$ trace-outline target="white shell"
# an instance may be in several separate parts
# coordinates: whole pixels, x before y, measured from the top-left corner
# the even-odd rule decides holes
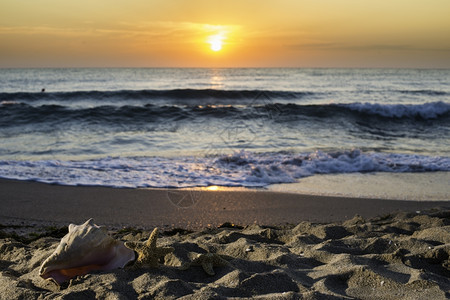
[[[110,270],[118,268],[123,268],[126,264],[135,259],[135,255],[134,251],[126,247],[123,242],[114,239],[108,235],[105,228],[98,226],[93,223],[93,219],[90,219],[81,225],[70,224],[68,230],[70,231],[61,239],[60,243],[52,255],[47,258],[42,264],[39,271],[40,276],[46,279],[53,279],[59,284],[78,275],[83,275],[94,270]]]

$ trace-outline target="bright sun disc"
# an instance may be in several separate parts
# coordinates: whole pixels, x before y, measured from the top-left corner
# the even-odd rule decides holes
[[[222,48],[222,41],[218,40],[213,40],[215,41],[211,41],[210,43],[211,47],[210,45],[211,50],[216,51],[220,51]]]
[[[223,45],[223,41],[225,38],[224,33],[222,32],[217,33],[217,34],[209,36],[207,41],[210,45],[210,48],[211,50],[216,52],[221,50]]]

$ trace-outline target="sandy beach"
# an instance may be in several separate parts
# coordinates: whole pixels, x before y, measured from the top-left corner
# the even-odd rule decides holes
[[[216,227],[226,222],[230,222],[244,226],[253,224],[272,225],[296,224],[302,221],[316,222],[320,223],[341,221],[351,218],[357,214],[365,218],[373,217],[397,211],[406,211],[411,212],[438,207],[450,207],[449,201],[409,201],[306,195],[258,190],[240,189],[233,190],[227,189],[211,190],[135,189],[119,189],[103,187],[80,187],[53,185],[24,181],[0,180],[0,199],[2,208],[0,219],[1,224],[14,224],[23,220],[38,225],[66,226],[70,223],[81,223],[90,218],[94,218],[96,222],[114,229],[130,226],[145,229],[156,227],[163,229],[183,228],[191,230],[199,230],[209,227]]]
[[[217,299],[235,297],[256,297],[272,299],[445,299],[449,297],[450,255],[450,206],[448,201],[408,201],[316,196],[252,190],[182,190],[118,189],[102,187],[73,187],[0,179],[0,299]],[[158,268],[129,268],[90,273],[73,279],[59,286],[39,276],[39,266],[55,249],[70,223],[80,224],[92,217],[97,225],[106,226],[111,236],[122,241],[145,241],[155,226],[161,228],[157,245],[174,247],[174,252],[167,255]],[[207,275],[199,265],[181,271],[181,266],[206,253],[218,255],[228,263],[214,267],[215,275]]]

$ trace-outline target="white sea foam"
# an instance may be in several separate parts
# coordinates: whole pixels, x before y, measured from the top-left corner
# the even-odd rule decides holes
[[[146,187],[175,188],[216,185],[227,186],[262,187],[275,183],[290,183],[315,174],[332,174],[362,172],[366,173],[377,172],[415,172],[450,171],[450,158],[404,154],[384,153],[365,153],[358,150],[329,153],[319,151],[305,154],[273,153],[259,154],[243,151],[228,155],[213,157],[181,157],[173,158],[157,157],[107,158],[95,160],[75,161],[44,160],[40,161],[0,161],[0,177],[14,179],[35,181],[68,185],[91,185],[121,187]]]
[[[450,104],[441,101],[437,102],[433,102],[416,105],[408,104],[384,104],[362,103],[356,103],[341,105],[347,107],[352,110],[372,115],[378,115],[384,117],[390,117],[401,118],[405,117],[410,118],[419,117],[423,119],[433,119],[450,112]]]

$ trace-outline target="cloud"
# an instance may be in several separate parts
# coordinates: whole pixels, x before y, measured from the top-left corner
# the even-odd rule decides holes
[[[122,22],[109,26],[98,26],[93,22],[84,22],[82,26],[74,28],[75,27],[29,26],[0,26],[0,35],[31,36],[37,36],[76,37],[85,38],[92,37],[99,38],[104,37],[113,38],[111,37],[122,38],[139,37],[148,38],[155,42],[159,42],[170,39],[182,38],[187,39],[194,38],[220,32],[225,33],[229,33],[237,30],[240,26],[232,25],[216,25],[199,23],[183,22],[138,22],[134,23],[126,22]]]
[[[306,43],[301,43],[286,45],[286,47],[292,50],[329,50],[334,51],[338,50],[353,51],[363,52],[368,51],[403,51],[401,52],[410,51],[427,51],[450,52],[450,47],[421,47],[404,44],[377,44],[355,45],[346,45],[341,43],[327,42],[308,42]]]
[[[306,42],[308,43],[292,44],[286,46],[289,48],[295,50],[308,50],[312,49],[323,50],[332,49],[336,49],[340,46],[336,43],[330,42]]]

